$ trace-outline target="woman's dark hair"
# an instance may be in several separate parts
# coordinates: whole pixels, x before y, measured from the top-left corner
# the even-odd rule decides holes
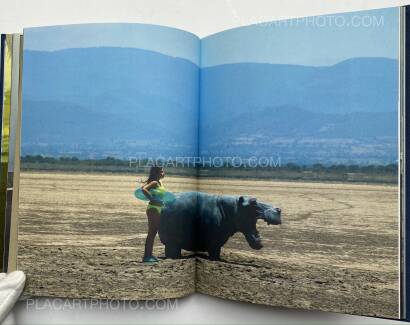
[[[156,166],[152,166],[150,170],[148,178],[144,183],[147,184],[152,183],[150,182],[155,181],[159,182],[160,178],[160,174],[163,169],[162,167]]]

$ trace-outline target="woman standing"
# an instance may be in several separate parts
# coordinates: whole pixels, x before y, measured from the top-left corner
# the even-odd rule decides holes
[[[159,229],[161,213],[164,205],[163,201],[160,198],[166,191],[164,187],[161,182],[165,175],[164,171],[162,167],[153,166],[150,170],[149,176],[142,188],[142,191],[149,201],[146,211],[147,216],[148,220],[148,231],[145,244],[145,249],[144,253],[143,262],[150,263],[154,263],[159,261],[153,254],[153,247],[155,238],[157,233]],[[155,191],[155,197],[151,194]]]

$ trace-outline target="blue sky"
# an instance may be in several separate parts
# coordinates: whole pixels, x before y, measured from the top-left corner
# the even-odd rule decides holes
[[[201,66],[205,67],[230,63],[249,62],[319,66],[325,66],[332,65],[353,57],[377,57],[398,58],[398,32],[399,8],[394,8],[331,15],[280,21],[271,23],[258,24],[226,31],[209,36],[202,40],[202,49]]]
[[[55,51],[70,48],[99,47],[118,47],[139,48],[153,51],[165,54],[171,56],[184,58],[189,60],[196,64],[199,64],[199,56],[200,40],[193,34],[176,29],[167,27],[144,24],[108,23],[106,24],[84,24],[46,27],[30,28],[24,30],[24,46],[26,50]]]
[[[230,63],[248,62],[323,66],[332,65],[353,57],[377,57],[398,58],[398,32],[399,8],[394,8],[383,9],[270,22],[232,29],[209,36],[200,41],[196,36],[188,32],[168,27],[142,24],[87,24],[31,28],[25,30],[25,49],[51,51],[69,48],[109,46],[139,48],[158,52],[171,56],[185,58],[204,67]],[[201,59],[199,54],[200,48],[202,48]]]

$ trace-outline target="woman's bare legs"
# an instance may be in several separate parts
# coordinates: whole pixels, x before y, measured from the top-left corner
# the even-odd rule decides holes
[[[147,211],[148,223],[148,231],[145,244],[145,248],[144,257],[148,257],[153,256],[153,247],[155,238],[157,233],[159,229],[160,221],[160,216],[159,212],[155,209],[148,209]]]

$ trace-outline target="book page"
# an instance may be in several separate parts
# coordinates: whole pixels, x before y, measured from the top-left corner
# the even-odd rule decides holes
[[[25,295],[79,298],[98,298],[128,300],[174,298],[192,293],[195,288],[195,260],[191,258],[164,260],[164,247],[157,233],[159,229],[158,214],[162,207],[140,197],[135,191],[145,185],[153,166],[157,167],[168,157],[197,157],[197,141],[199,61],[199,39],[190,33],[166,27],[137,24],[89,24],[26,29],[24,35],[23,96],[18,251],[18,268],[26,273],[28,279]],[[195,169],[171,166],[162,174],[154,173],[165,193],[196,190]]]
[[[204,252],[197,265],[197,290],[203,293],[230,299],[270,305],[392,318],[399,318],[399,249],[398,110],[399,8],[386,9],[268,22],[218,33],[202,40],[200,127],[200,154],[204,162],[198,187],[209,196],[217,197],[220,209],[212,216],[219,223],[207,237],[215,243],[200,247]],[[201,225],[200,233],[209,231],[206,225]]]
[[[8,171],[7,186],[7,196],[5,232],[5,238],[4,240],[5,246],[3,268],[4,272],[10,272],[16,270],[17,266],[17,255],[18,207],[19,182],[20,172],[20,146],[21,124],[21,94],[23,43],[23,36],[19,34],[13,34],[11,45],[12,50],[11,57],[12,66],[11,73],[10,108],[9,131]]]
[[[8,212],[10,205],[10,190],[9,192],[11,175],[9,174],[10,162],[10,123],[12,113],[11,112],[13,92],[12,93],[13,85],[12,75],[13,73],[13,35],[9,34],[10,35],[1,35],[1,73],[0,78],[2,78],[0,96],[1,94],[1,107],[0,118],[1,132],[0,149],[1,153],[0,192],[0,234],[1,232],[0,249],[1,255],[0,266],[1,272],[5,272],[7,268],[8,234],[9,223],[8,220]]]

